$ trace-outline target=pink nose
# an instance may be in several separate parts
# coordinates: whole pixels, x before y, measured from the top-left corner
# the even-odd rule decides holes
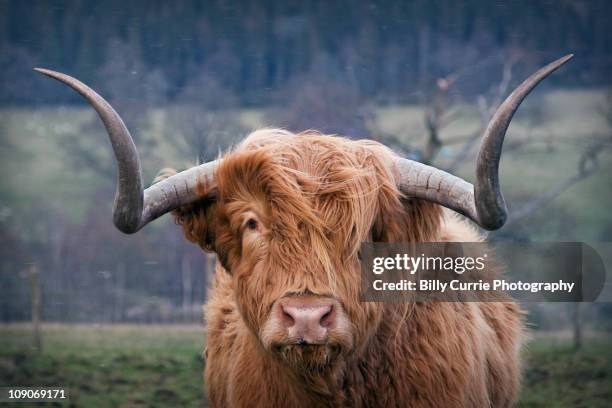
[[[281,300],[280,309],[282,316],[281,320],[288,331],[289,338],[308,344],[320,344],[326,340],[327,331],[335,324],[335,313],[333,301],[320,298],[304,297],[303,296],[286,298]]]

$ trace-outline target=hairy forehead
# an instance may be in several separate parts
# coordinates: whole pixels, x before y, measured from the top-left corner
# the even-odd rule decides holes
[[[311,132],[295,134],[279,129],[265,129],[251,133],[235,150],[225,156],[223,164],[217,173],[221,189],[225,192],[225,198],[234,199],[246,195],[263,196],[269,199],[271,194],[277,193],[283,196],[292,191],[301,195],[300,200],[311,202],[316,206],[317,198],[323,199],[334,198],[342,200],[363,198],[375,194],[381,183],[394,182],[390,165],[393,154],[383,146],[371,141],[355,141],[340,137]]]
[[[350,178],[352,174],[347,170],[352,170],[357,173],[367,171],[371,173],[380,170],[385,174],[389,169],[377,169],[384,162],[389,163],[394,154],[386,147],[376,142],[368,140],[353,140],[334,135],[326,135],[313,131],[308,131],[296,134],[280,129],[264,129],[253,132],[240,143],[232,153],[263,152],[281,169],[286,172],[309,178],[315,183],[321,184],[342,181],[343,177]],[[344,169],[344,173],[339,172]]]
[[[389,165],[392,153],[377,143],[366,141],[355,141],[339,137],[310,133],[294,134],[281,130],[269,129],[252,133],[233,151],[226,155],[217,172],[217,180],[222,201],[235,217],[242,212],[255,209],[276,229],[293,236],[306,228],[312,234],[322,235],[343,247],[356,245],[349,241],[362,239],[369,229],[379,208],[381,194],[393,197],[385,197],[387,201],[399,197]]]

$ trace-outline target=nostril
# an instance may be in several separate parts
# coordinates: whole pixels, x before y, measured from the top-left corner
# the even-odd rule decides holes
[[[282,306],[281,307],[281,314],[282,320],[284,324],[286,327],[290,327],[294,325],[295,324],[295,320],[293,316]]]
[[[335,313],[333,305],[330,305],[326,308],[328,309],[321,317],[320,321],[320,325],[323,327],[328,327],[332,325],[333,324],[334,316]]]

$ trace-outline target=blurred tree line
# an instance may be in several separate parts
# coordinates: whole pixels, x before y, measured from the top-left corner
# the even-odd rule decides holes
[[[575,52],[578,57],[562,77],[552,77],[551,81],[568,85],[598,85],[606,81],[612,66],[612,32],[608,26],[612,3],[605,0],[580,1],[564,0],[511,1],[495,2],[476,0],[452,1],[307,1],[246,0],[180,1],[131,1],[111,0],[100,2],[69,0],[16,1],[2,0],[0,4],[0,102],[6,104],[76,102],[78,98],[39,78],[33,80],[31,66],[43,66],[71,73],[107,94],[123,88],[126,98],[154,103],[187,97],[208,99],[213,107],[223,108],[225,98],[217,102],[216,95],[232,95],[242,105],[259,106],[285,102],[288,96],[284,89],[313,75],[338,83],[347,84],[359,94],[383,102],[414,100],[415,92],[452,70],[516,47],[526,50],[527,70],[568,52]],[[475,73],[479,82],[498,73],[496,68]]]
[[[205,255],[195,246],[186,244],[180,229],[168,222],[161,223],[138,235],[128,236],[117,233],[108,217],[108,200],[113,192],[102,189],[91,200],[85,222],[76,222],[57,213],[50,214],[50,208],[38,207],[39,214],[28,218],[36,221],[36,225],[25,230],[22,225],[0,221],[0,283],[2,295],[0,299],[0,321],[24,321],[39,313],[44,321],[93,322],[202,322],[202,306],[208,279],[213,273],[214,257]],[[32,287],[39,287],[42,292],[38,305],[33,304]],[[30,271],[34,268],[37,273],[32,276]],[[28,284],[32,278],[38,281]]]

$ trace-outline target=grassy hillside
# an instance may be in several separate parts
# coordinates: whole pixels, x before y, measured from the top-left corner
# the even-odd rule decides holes
[[[199,326],[149,326],[45,325],[43,333],[43,353],[34,353],[30,347],[30,332],[26,325],[0,326],[0,386],[62,385],[70,387],[70,406],[82,407],[160,407],[167,406],[200,407],[206,404],[203,394],[203,364],[202,353],[204,340],[203,329]],[[526,366],[524,384],[519,406],[530,407],[607,407],[612,397],[612,351],[609,347],[609,337],[602,335],[588,339],[582,351],[574,353],[567,339],[554,335],[540,335],[523,349]]]

